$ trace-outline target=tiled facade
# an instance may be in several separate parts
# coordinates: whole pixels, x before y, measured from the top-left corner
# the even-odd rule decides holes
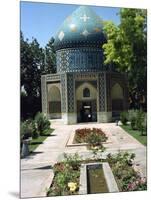
[[[103,61],[103,51],[102,46],[106,41],[105,35],[103,34],[101,20],[91,9],[86,6],[81,6],[64,21],[55,38],[55,43],[57,67],[57,74],[51,74],[41,76],[42,92],[42,110],[48,117],[53,118],[53,113],[51,113],[51,101],[47,100],[55,96],[55,86],[52,91],[49,90],[50,86],[57,85],[56,91],[60,90],[60,98],[56,96],[56,102],[53,102],[53,106],[57,107],[52,109],[55,110],[54,117],[60,116],[66,124],[74,124],[80,121],[80,120],[85,121],[84,116],[89,117],[89,121],[106,122],[112,121],[114,117],[113,113],[119,114],[120,110],[116,110],[115,102],[120,102],[122,111],[128,109],[128,97],[127,80],[124,74],[106,71]],[[112,89],[115,84],[118,84],[122,92],[122,99],[118,98],[118,91],[117,94],[117,98],[112,99]],[[84,88],[90,91],[90,97],[82,97]],[[56,112],[60,112],[59,104],[61,100],[61,114]],[[113,106],[115,110],[113,112]]]

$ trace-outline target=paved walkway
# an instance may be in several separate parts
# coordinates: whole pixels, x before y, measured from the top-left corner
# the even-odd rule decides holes
[[[21,160],[21,198],[32,197],[41,197],[46,196],[46,190],[50,185],[53,178],[53,172],[52,168],[55,163],[63,158],[63,153],[73,153],[78,152],[82,156],[89,157],[93,155],[87,150],[85,146],[67,147],[66,145],[72,132],[78,128],[91,127],[101,128],[109,137],[109,143],[105,144],[106,150],[103,156],[109,153],[116,153],[120,150],[123,151],[128,150],[135,153],[136,157],[135,161],[136,167],[138,167],[142,175],[146,176],[146,148],[135,139],[114,123],[106,123],[100,124],[94,123],[84,124],[68,125],[64,125],[61,120],[53,121],[51,126],[55,129],[52,135],[45,140],[34,152],[34,153],[26,158]]]

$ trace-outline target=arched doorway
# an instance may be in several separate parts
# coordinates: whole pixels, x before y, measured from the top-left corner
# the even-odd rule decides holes
[[[76,91],[76,95],[77,113],[77,122],[93,122],[97,121],[97,100],[96,102],[97,97],[97,93],[96,89],[92,84],[88,82],[84,82],[77,87]]]
[[[53,119],[61,118],[61,98],[60,89],[56,86],[50,86],[49,90],[48,91],[48,110],[49,116],[52,120]]]
[[[124,96],[123,92],[123,88],[117,83],[115,84],[114,84],[111,90],[112,107],[112,116],[115,117],[119,117],[121,110],[122,112],[124,107],[123,102]]]

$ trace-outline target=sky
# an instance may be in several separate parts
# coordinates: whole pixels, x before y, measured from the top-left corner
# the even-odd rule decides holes
[[[52,36],[54,37],[61,24],[62,24],[66,17],[70,15],[77,7],[78,9],[78,5],[60,4],[50,3],[30,2],[26,2],[22,1],[20,4],[20,26],[22,33],[23,31],[24,38],[28,38],[30,42],[31,41],[33,37],[37,39],[41,47],[44,47],[48,42]],[[105,7],[95,6],[91,6],[91,7],[96,13],[98,15],[104,20],[112,20],[115,24],[119,24],[120,20],[119,15],[116,14],[119,12],[119,8]]]

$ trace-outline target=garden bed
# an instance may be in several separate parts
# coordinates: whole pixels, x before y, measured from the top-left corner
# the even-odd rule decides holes
[[[147,182],[146,177],[143,177],[142,174],[135,170],[134,166],[133,165],[133,161],[135,157],[135,154],[130,154],[127,152],[122,152],[124,153],[119,152],[119,153],[114,155],[108,154],[106,161],[109,163],[113,173],[119,189],[121,192],[128,191],[140,191],[147,190]]]
[[[57,196],[70,195],[85,194],[86,190],[87,189],[81,189],[81,185],[85,187],[86,187],[86,183],[84,181],[84,177],[83,179],[80,175],[81,166],[84,165],[91,165],[95,162],[100,163],[104,162],[108,162],[110,166],[112,171],[119,190],[120,191],[137,191],[146,190],[147,188],[147,184],[146,179],[145,177],[141,177],[139,173],[134,170],[132,162],[135,156],[126,152],[124,153],[119,153],[114,155],[108,154],[107,158],[102,160],[103,159],[91,159],[83,160],[76,154],[72,156],[65,156],[65,160],[63,162],[57,163],[54,166],[54,178],[52,183],[48,191],[47,196]],[[112,181],[111,177],[110,176],[111,181],[110,182]],[[84,174],[86,171],[85,169]],[[105,173],[108,174],[108,172]],[[111,191],[110,189],[109,192]]]
[[[88,146],[87,139],[87,137],[91,134],[95,135],[94,136],[97,134],[98,135],[103,136],[102,138],[102,140],[103,138],[102,143],[105,144],[111,143],[111,141],[109,137],[107,138],[106,134],[99,128],[100,129],[96,128],[91,129],[85,128],[81,129],[78,129],[71,133],[68,140],[66,145],[67,147],[82,146]],[[96,132],[96,134],[94,133]]]

